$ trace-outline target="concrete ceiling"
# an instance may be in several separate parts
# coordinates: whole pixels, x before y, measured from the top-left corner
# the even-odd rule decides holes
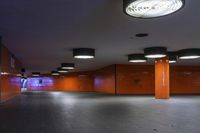
[[[200,0],[186,0],[186,5],[182,10],[174,14],[164,17],[152,19],[138,19],[127,16],[123,13],[122,4],[122,0],[0,0],[0,33],[3,37],[3,43],[10,49],[29,71],[35,71],[48,72],[58,67],[61,62],[75,62],[77,67],[76,71],[93,70],[108,65],[116,63],[128,63],[126,55],[128,54],[142,52],[145,47],[154,46],[167,46],[169,51],[187,48],[200,48],[200,18],[198,13],[200,13]],[[96,58],[91,60],[81,60],[73,59],[72,54],[72,48],[87,47],[96,49]],[[184,61],[182,61],[178,64],[191,65],[200,65],[200,60]],[[149,37],[143,38],[136,38],[134,35],[141,32],[149,33]]]

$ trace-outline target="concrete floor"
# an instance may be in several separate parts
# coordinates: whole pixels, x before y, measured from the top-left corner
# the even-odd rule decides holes
[[[158,133],[200,133],[200,96],[180,96],[174,97],[169,100],[156,100],[150,96],[115,96],[90,93],[77,93],[55,92],[35,92],[33,93],[27,93],[6,102],[0,104],[0,133]]]

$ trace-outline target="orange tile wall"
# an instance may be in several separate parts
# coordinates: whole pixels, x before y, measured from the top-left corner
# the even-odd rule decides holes
[[[120,94],[153,94],[155,89],[154,90],[155,86],[154,80],[155,82],[154,66],[142,65],[117,65],[116,68],[116,79],[117,93]]]
[[[79,72],[75,73],[71,73],[64,75],[56,77],[57,76],[50,76],[38,78],[29,78],[28,81],[28,86],[27,84],[28,91],[77,91],[92,92],[94,91],[93,78],[93,73],[91,72]],[[39,82],[40,79],[43,80],[41,84]],[[34,85],[31,81],[32,79],[35,83]]]
[[[91,92],[91,91],[103,93],[116,94],[114,93],[121,94],[155,94],[155,69],[153,65],[118,65],[111,65],[95,71],[88,72],[70,73],[62,77],[47,77],[52,79],[53,84],[48,86],[32,86],[28,83],[28,88],[31,92],[31,90],[42,90],[65,91],[82,91]],[[170,94],[200,94],[200,67],[190,66],[170,66]]]
[[[11,54],[7,48],[2,45],[1,48],[1,72],[6,72],[10,74],[6,75],[1,75],[1,84],[0,82],[1,88],[0,86],[1,101],[7,100],[15,96],[17,96],[21,94],[21,79],[15,75],[18,74],[21,72],[21,65],[20,61],[15,58],[15,68],[11,68]]]
[[[29,78],[27,86],[29,92],[30,91],[74,91],[91,92],[95,92],[93,91],[104,93],[109,93],[114,94],[115,92],[115,65],[113,65],[94,71],[85,72],[71,73],[61,76],[56,77],[50,76],[43,77],[39,78]],[[41,84],[39,84],[39,80],[42,79],[44,82]],[[35,84],[32,83],[31,80],[35,82]],[[46,80],[46,84],[45,82]]]
[[[200,67],[198,66],[174,66],[170,68],[170,90],[172,94],[200,94]]]
[[[116,88],[115,83],[115,65],[111,65],[95,71],[94,74],[94,79],[95,91],[97,92],[106,93],[115,94],[116,89],[115,86]]]
[[[155,92],[155,77],[154,66],[142,65],[117,65],[117,77],[117,90],[118,94],[154,94]],[[170,94],[200,94],[200,67],[198,66],[170,66]],[[137,80],[138,78],[141,82],[135,82],[134,80],[138,81]]]

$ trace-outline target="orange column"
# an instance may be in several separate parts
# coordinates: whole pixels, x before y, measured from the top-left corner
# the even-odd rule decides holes
[[[155,64],[155,95],[156,99],[169,99],[170,95],[169,92],[170,94],[169,87],[169,62],[168,58],[163,58],[159,59],[156,59]]]

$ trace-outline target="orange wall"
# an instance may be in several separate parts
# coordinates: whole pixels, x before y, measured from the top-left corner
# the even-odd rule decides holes
[[[153,94],[155,89],[154,81],[155,81],[154,66],[142,65],[117,65],[116,70],[116,77],[117,81],[116,83],[117,89],[117,93],[120,94]]]
[[[200,67],[198,66],[174,66],[170,68],[170,85],[171,89],[170,89],[172,94],[200,94]]]
[[[95,90],[96,92],[107,93],[115,94],[115,65],[110,65],[112,66],[105,67],[101,69],[95,71],[94,74],[95,72],[94,76],[94,80]]]
[[[42,84],[39,84],[39,79],[34,80],[35,84],[28,82],[28,91],[37,90],[42,90],[65,91],[84,91],[89,92],[93,91],[97,92],[115,94],[115,92],[118,94],[155,94],[155,67],[152,65],[118,65],[111,65],[95,71],[87,72],[71,73],[67,74],[63,77],[51,77],[53,76],[46,77],[42,77],[43,81]],[[170,94],[200,94],[200,67],[186,66],[170,66]],[[29,78],[30,80],[35,78]]]
[[[90,92],[94,91],[93,78],[93,73],[91,72],[80,72],[76,73],[71,73],[57,77],[56,76],[52,76],[37,78],[29,78],[28,81],[27,87],[29,91],[39,90],[46,91],[83,91]],[[41,82],[38,80],[42,80]]]
[[[21,79],[15,75],[18,74],[21,72],[21,65],[20,61],[15,58],[15,68],[11,68],[11,54],[7,48],[3,46],[1,48],[1,72],[8,73],[7,75],[2,75],[1,73],[1,88],[0,86],[1,92],[0,90],[1,96],[1,101],[9,99],[13,97],[21,94]]]
[[[155,79],[154,66],[149,65],[117,65],[116,70],[117,70],[116,75],[117,82],[116,84],[117,86],[117,90],[118,94],[154,94],[155,92]],[[170,93],[173,94],[200,94],[200,67],[198,66],[170,66]],[[139,80],[141,82],[136,82]]]
[[[114,94],[115,92],[115,65],[113,65],[94,71],[85,72],[71,73],[62,76],[56,77],[50,76],[34,78],[28,78],[28,81],[27,85],[28,91],[80,91],[93,92],[93,91],[105,93],[110,93]],[[38,83],[41,82],[38,80],[42,80],[42,83]]]

